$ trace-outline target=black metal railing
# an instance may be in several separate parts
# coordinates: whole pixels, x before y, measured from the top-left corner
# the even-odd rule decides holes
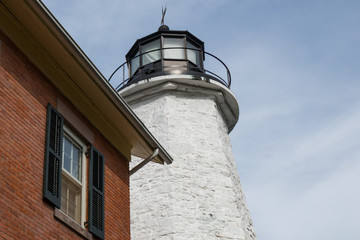
[[[225,63],[213,54],[206,52],[204,52],[197,48],[175,47],[166,48],[156,49],[139,54],[133,57],[116,68],[109,78],[108,81],[117,91],[127,86],[144,79],[148,79],[152,77],[163,75],[184,74],[199,76],[219,82],[230,89],[231,83],[231,75],[229,70]],[[184,50],[184,58],[175,59],[173,58],[164,58],[164,52],[167,50],[180,50],[178,49]],[[149,54],[156,51],[160,52],[160,58],[152,62],[142,65],[144,55]],[[200,64],[192,63],[187,55],[187,50],[198,52],[198,60]],[[137,58],[139,64],[133,73],[131,73],[131,62]],[[207,64],[211,70],[205,68],[203,59],[205,55],[211,64]],[[216,74],[215,71],[222,71],[222,74]],[[176,64],[168,65],[172,60]],[[164,66],[164,61],[168,64]],[[182,61],[183,65],[180,64]]]

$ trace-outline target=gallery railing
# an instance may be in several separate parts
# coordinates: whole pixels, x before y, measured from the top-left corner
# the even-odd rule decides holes
[[[231,86],[231,75],[229,70],[225,63],[213,54],[194,48],[174,47],[170,47],[168,48],[156,49],[139,54],[120,65],[111,75],[108,80],[110,83],[117,91],[125,87],[144,79],[149,79],[153,77],[165,75],[180,75],[182,74],[187,75],[200,76],[207,80],[214,80],[222,84],[228,88]],[[184,50],[183,58],[168,58],[164,57],[166,51],[170,51],[173,50]],[[145,58],[155,52],[159,52],[159,58],[149,62],[150,63],[142,64]],[[197,63],[193,63],[194,58],[188,57],[187,51],[197,52],[198,59]],[[206,64],[207,68],[204,65],[205,55],[207,60]],[[137,60],[139,62],[135,64]],[[215,73],[215,71],[220,73]]]

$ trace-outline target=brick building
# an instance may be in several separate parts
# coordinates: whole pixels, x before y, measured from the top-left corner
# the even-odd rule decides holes
[[[40,1],[32,0],[2,0],[0,4],[0,239],[130,239],[129,164],[131,155],[161,163],[171,163],[172,159],[91,62]]]

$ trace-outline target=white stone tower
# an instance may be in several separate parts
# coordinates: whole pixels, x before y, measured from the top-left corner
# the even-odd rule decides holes
[[[166,239],[183,240],[194,239],[198,240],[225,239],[256,239],[255,234],[240,183],[233,156],[228,133],[232,130],[238,120],[239,112],[237,100],[230,91],[231,77],[226,65],[219,59],[204,51],[204,43],[187,31],[171,31],[166,25],[162,25],[158,31],[136,41],[126,56],[127,62],[114,71],[124,79],[117,89],[144,123],[167,150],[173,158],[173,164],[165,166],[150,163],[131,176],[131,235],[134,240],[154,239],[159,240]],[[224,80],[214,72],[208,71],[204,65],[205,57],[217,59],[227,74]],[[133,159],[132,165],[137,164],[140,160]]]

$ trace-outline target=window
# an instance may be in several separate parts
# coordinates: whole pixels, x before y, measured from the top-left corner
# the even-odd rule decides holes
[[[167,59],[185,59],[184,44],[184,39],[182,38],[164,38],[164,58]],[[171,49],[166,49],[166,48],[170,48]]]
[[[187,52],[187,56],[188,60],[195,64],[195,65],[200,66],[200,51],[195,50],[193,49],[198,49],[198,48],[194,46],[194,45],[187,41],[186,44]]]
[[[156,39],[158,40],[153,41],[142,46],[141,48],[142,54],[143,52],[142,59],[142,66],[160,60],[160,39]]]
[[[86,208],[85,197],[86,193],[85,189],[86,183],[86,173],[82,173],[86,168],[86,155],[85,157],[86,148],[85,144],[74,134],[68,128],[64,127],[63,141],[62,156],[62,167],[61,190],[61,205],[60,209],[78,223],[83,226],[84,220],[84,213]]]
[[[84,227],[85,217],[88,214],[88,231],[99,238],[104,239],[104,171],[105,163],[104,156],[91,145],[87,149],[84,143],[63,124],[64,120],[61,114],[48,103],[47,113],[45,153],[44,172],[43,197],[53,205],[64,212],[75,221]],[[86,150],[88,150],[89,172],[86,171]],[[85,203],[86,189],[88,192],[88,204]],[[89,181],[87,185],[85,181],[87,174],[89,177]],[[85,188],[88,184],[88,189]]]
[[[137,57],[135,57],[131,60],[130,67],[130,75],[133,76],[134,74],[138,69],[140,65],[139,60],[139,51],[136,51],[138,52],[134,55]]]

